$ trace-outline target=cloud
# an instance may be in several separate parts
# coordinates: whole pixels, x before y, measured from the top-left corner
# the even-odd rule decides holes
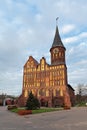
[[[63,41],[65,44],[72,43],[76,42],[78,39],[78,37],[76,36],[72,36],[74,37],[71,37],[63,39]]]
[[[85,69],[87,68],[87,59],[81,59],[83,60],[79,61],[75,64],[78,68],[79,65],[81,69],[83,65],[84,70]]]
[[[61,33],[66,34],[76,29],[75,25],[66,25],[62,27],[61,32]]]
[[[83,32],[78,36],[81,38],[87,38],[87,32]]]
[[[72,43],[70,44],[83,41],[86,41],[87,37],[87,32],[83,32],[74,36],[68,37],[67,37],[62,40],[64,44],[65,42],[65,44],[69,44]]]
[[[80,69],[82,68],[75,70],[74,70],[68,74],[70,83],[74,86],[78,85],[80,83],[81,84],[85,84],[86,83],[87,85],[87,82],[85,82],[86,80],[86,75],[87,69],[82,69],[84,68]],[[81,80],[80,81],[80,79],[81,79]]]
[[[86,19],[87,21],[86,15],[87,1],[83,0],[85,1],[81,1],[81,0],[79,1],[79,5],[77,1],[73,0],[74,1],[68,0],[66,0],[64,3],[64,0],[59,0],[61,1],[56,1],[55,3],[55,7],[58,8],[59,14],[60,12],[63,18],[67,19],[67,22],[69,17],[69,20],[78,24],[78,23],[81,24],[85,24],[86,26]],[[81,17],[79,17],[80,14]],[[86,4],[83,4],[84,3]]]
[[[86,41],[85,43],[81,42],[83,43],[75,44],[75,46],[70,46],[72,47],[68,50],[70,51],[67,51],[67,61],[68,67],[67,65],[68,71],[68,80],[71,85],[75,86],[75,90],[76,90],[76,86],[78,86],[78,84],[87,84],[86,78],[87,72],[87,54],[86,47],[87,49],[87,45]]]
[[[85,58],[86,60],[87,54],[87,50],[86,52],[87,44],[85,41],[84,43],[82,42],[78,44],[73,45],[75,46],[70,46],[69,50],[67,50],[67,60],[71,62],[72,61],[74,63],[76,63],[76,61],[80,61],[84,59]]]
[[[22,81],[21,83],[22,79],[22,70],[21,72],[19,71],[15,72],[15,70],[13,74],[13,72],[6,72],[2,73],[4,72],[0,73],[0,85],[3,86],[4,84],[4,89],[2,86],[0,89],[1,92],[0,93],[2,92],[3,93],[12,94],[13,95],[14,94],[19,95],[19,91],[21,91],[22,85]]]

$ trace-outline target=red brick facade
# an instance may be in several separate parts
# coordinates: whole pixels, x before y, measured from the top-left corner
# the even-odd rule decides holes
[[[24,106],[26,102],[27,97],[28,97],[30,91],[31,93],[31,90],[33,94],[39,99],[41,106],[46,106],[50,107],[55,106],[65,106],[69,108],[71,107],[70,97],[69,95],[67,83],[67,69],[65,61],[65,50],[66,50],[61,41],[58,30],[58,27],[56,27],[56,31],[54,39],[52,46],[50,50],[51,56],[51,64],[49,64],[47,63],[45,58],[43,56],[39,64],[31,55],[24,66],[23,77],[23,85],[22,94],[19,98],[18,102],[20,106]]]

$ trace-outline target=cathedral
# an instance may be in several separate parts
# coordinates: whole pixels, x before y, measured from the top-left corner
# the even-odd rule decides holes
[[[19,106],[25,106],[27,98],[29,97],[29,92],[33,91],[32,92],[39,100],[41,106],[51,107],[55,107],[62,106],[68,108],[70,108],[72,104],[72,100],[74,96],[74,90],[69,84],[68,86],[67,73],[67,69],[65,57],[65,53],[66,49],[64,45],[61,40],[58,28],[58,25],[56,25],[56,29],[54,39],[52,45],[50,49],[50,53],[51,63],[49,64],[47,63],[45,58],[43,56],[40,60],[40,62],[37,61],[33,56],[29,56],[29,58],[25,64],[23,70],[23,84],[22,93],[20,97],[19,98],[18,102]]]

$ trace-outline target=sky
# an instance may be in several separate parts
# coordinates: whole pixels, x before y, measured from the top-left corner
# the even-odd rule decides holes
[[[50,63],[50,53],[49,51],[52,45],[55,33],[56,25],[56,18],[59,17],[58,22],[58,26],[61,39],[63,43],[66,48],[66,61],[68,77],[68,82],[76,91],[78,84],[87,84],[87,0],[0,0],[0,94],[3,93],[14,95],[19,95],[22,93],[23,75],[23,67],[31,54],[38,61],[38,63],[43,56],[46,58],[47,63],[51,64]]]

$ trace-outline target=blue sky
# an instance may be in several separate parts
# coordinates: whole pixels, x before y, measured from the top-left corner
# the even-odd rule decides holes
[[[31,55],[39,61],[43,55],[45,57],[48,63],[50,63],[50,55],[49,51],[53,42],[55,32],[56,24],[56,17],[59,17],[58,24],[60,35],[64,45],[66,48],[66,60],[68,72],[68,82],[76,89],[79,83],[80,84],[87,84],[87,0],[72,0],[74,1],[68,0],[43,0],[45,1],[39,0],[2,0],[4,1],[0,1],[0,93],[5,93],[15,95],[20,95],[22,90],[23,72],[23,66],[27,60],[30,55]]]

